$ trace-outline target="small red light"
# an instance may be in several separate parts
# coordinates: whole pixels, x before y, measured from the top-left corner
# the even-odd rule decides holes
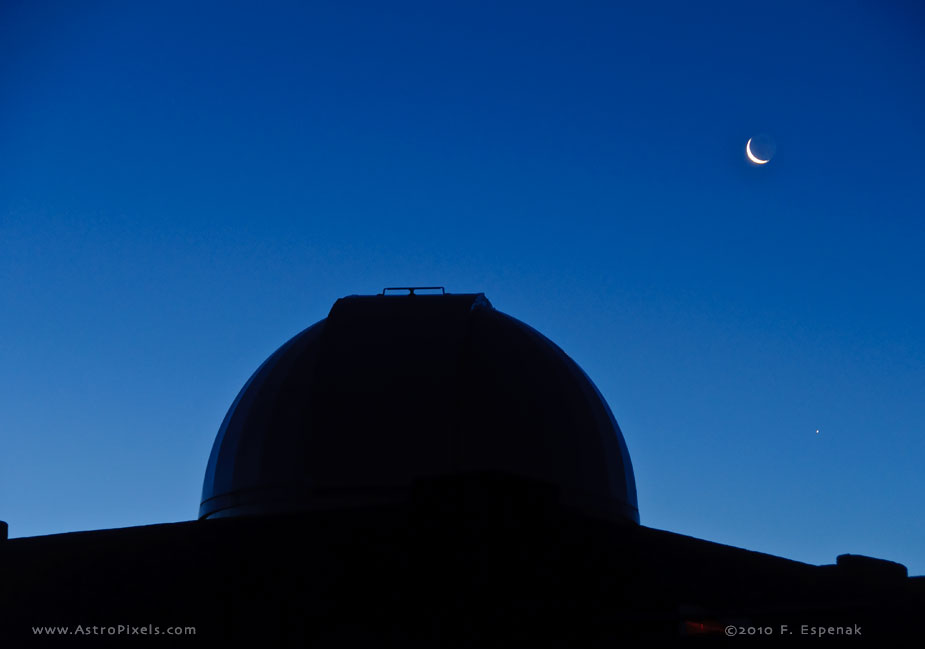
[[[714,634],[723,632],[724,627],[715,621],[693,621],[689,620],[684,622],[685,630],[685,634]]]

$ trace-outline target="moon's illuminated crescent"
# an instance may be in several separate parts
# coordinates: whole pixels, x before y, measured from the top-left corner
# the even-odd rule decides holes
[[[746,145],[746,150],[747,156],[753,163],[761,165],[766,164],[770,160],[764,160],[757,157],[751,152],[750,146],[752,138],[749,139]]]

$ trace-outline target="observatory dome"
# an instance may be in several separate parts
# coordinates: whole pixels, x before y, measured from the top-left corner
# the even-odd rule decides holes
[[[271,355],[246,382],[227,412],[216,437],[206,469],[199,517],[204,518],[274,513],[403,502],[419,482],[435,478],[481,474],[502,475],[550,485],[563,503],[625,520],[639,522],[634,476],[624,438],[604,398],[581,368],[554,343],[524,323],[493,308],[483,294],[413,294],[404,295],[349,296],[336,301],[327,317],[297,334]]]

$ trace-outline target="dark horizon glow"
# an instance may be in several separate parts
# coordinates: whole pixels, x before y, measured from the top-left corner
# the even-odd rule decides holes
[[[0,513],[14,537],[194,519],[208,454],[223,416],[246,379],[280,344],[325,315],[337,297],[404,285],[443,285],[451,292],[483,291],[496,307],[544,333],[575,359],[606,397],[624,433],[634,465],[642,524],[811,563],[834,563],[837,553],[859,553],[898,561],[925,575],[925,521],[918,511],[925,488],[925,268],[925,162],[924,13],[915,3],[803,2],[666,3],[629,9],[602,3],[363,4],[122,3],[11,3],[0,6]],[[777,147],[767,165],[749,164],[744,143],[762,133]]]

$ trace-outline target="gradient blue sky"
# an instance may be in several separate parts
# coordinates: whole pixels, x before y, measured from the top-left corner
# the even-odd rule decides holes
[[[440,284],[455,292],[484,291],[495,306],[541,330],[574,358],[598,384],[621,425],[634,463],[642,524],[813,563],[832,563],[840,552],[862,553],[904,562],[913,574],[925,574],[925,296],[925,162],[925,17],[915,3],[836,2],[622,3],[338,3],[38,2],[15,0],[0,4],[0,514],[16,537],[194,519],[209,450],[224,413],[251,372],[283,341],[324,316],[337,297],[405,284]],[[762,168],[745,161],[745,141],[761,132],[776,141],[776,156]]]

